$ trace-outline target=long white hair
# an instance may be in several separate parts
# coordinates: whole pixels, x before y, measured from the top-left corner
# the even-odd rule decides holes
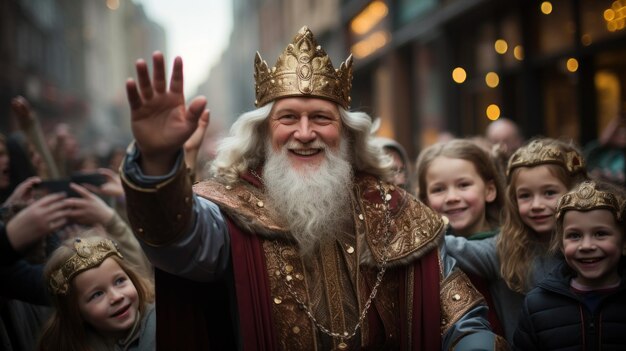
[[[268,124],[267,119],[273,106],[274,101],[262,107],[242,114],[232,126],[229,135],[219,143],[216,157],[211,166],[211,175],[228,183],[233,183],[237,181],[240,175],[250,168],[257,168],[265,162],[265,147],[268,136]],[[363,112],[351,112],[338,105],[342,123],[345,129],[343,134],[347,137],[349,146],[349,157],[355,172],[364,172],[380,177],[385,180],[390,181],[393,175],[391,159],[387,156],[379,145],[373,141],[371,134],[374,127],[370,116]]]

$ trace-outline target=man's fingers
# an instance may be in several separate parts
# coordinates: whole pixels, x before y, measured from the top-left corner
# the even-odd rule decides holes
[[[205,97],[201,96],[199,96],[194,99],[189,105],[189,106],[186,117],[189,121],[197,122],[200,117],[204,113],[207,101]]]
[[[170,85],[170,91],[174,93],[183,93],[183,65],[181,57],[176,57],[174,61],[172,75]]]
[[[153,82],[154,90],[158,93],[164,93],[166,88],[165,71],[164,58],[162,53],[157,51],[153,55]]]
[[[152,98],[153,94],[152,86],[146,62],[141,59],[137,61],[136,65],[139,87],[140,92],[144,99],[148,100]]]
[[[126,83],[126,87],[127,97],[131,110],[135,110],[139,109],[142,105],[142,100],[137,89],[137,87],[135,81],[131,78],[129,78]]]

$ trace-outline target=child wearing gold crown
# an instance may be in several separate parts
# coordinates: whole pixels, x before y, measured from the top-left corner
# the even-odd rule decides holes
[[[623,268],[626,243],[624,220],[626,213],[626,193],[623,188],[600,182],[585,182],[559,199],[556,213],[557,229],[551,245],[552,250],[563,254],[565,262],[554,270],[550,276],[528,293],[524,301],[514,341],[516,348],[522,350],[540,349],[545,350],[581,349],[590,350],[622,349],[626,343],[626,281]]]
[[[44,276],[52,294],[55,311],[43,330],[39,345],[39,350],[155,350],[155,329],[154,296],[152,284],[138,274],[134,267],[125,261],[117,246],[112,240],[97,236],[89,236],[82,238],[70,239],[53,252],[44,269]]]
[[[507,341],[512,342],[517,325],[519,310],[525,294],[540,281],[562,260],[548,251],[549,245],[556,222],[555,213],[557,200],[570,189],[588,178],[583,158],[576,148],[562,141],[549,138],[539,138],[532,141],[515,152],[509,160],[506,172],[507,180],[503,225],[499,234],[486,240],[470,241],[462,237],[446,236],[446,247],[449,254],[455,258],[462,270],[484,277],[491,282],[490,288],[497,314],[501,318]]]

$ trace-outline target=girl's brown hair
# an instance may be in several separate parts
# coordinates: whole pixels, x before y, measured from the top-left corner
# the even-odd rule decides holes
[[[90,350],[87,344],[86,324],[81,317],[78,305],[78,299],[72,278],[67,295],[51,294],[54,310],[53,314],[44,326],[39,342],[38,350],[70,350],[75,351]],[[154,303],[154,289],[151,282],[135,272],[136,268],[117,256],[113,255],[108,257],[116,261],[129,278],[137,290],[139,315],[143,315],[147,304]],[[48,260],[44,268],[45,285],[47,286],[53,272],[57,270],[71,257],[76,253],[73,248],[74,239],[67,239],[60,247],[55,250]],[[104,239],[100,236],[91,236],[80,239],[86,241],[97,241]]]
[[[466,139],[454,139],[449,141],[432,145],[421,152],[416,163],[416,170],[418,186],[418,196],[421,201],[428,204],[426,177],[427,171],[434,159],[441,156],[451,158],[465,160],[473,164],[477,172],[485,183],[493,182],[496,190],[496,196],[494,201],[486,204],[485,209],[486,218],[490,226],[494,229],[500,225],[501,211],[503,204],[503,196],[502,177],[493,160],[487,152],[473,141]]]
[[[563,166],[556,163],[542,163],[525,166],[517,166],[509,172],[509,182],[507,186],[505,201],[503,226],[497,240],[497,253],[499,258],[501,275],[510,289],[523,294],[529,289],[533,258],[546,253],[547,249],[541,245],[538,236],[522,220],[519,214],[519,208],[517,203],[516,188],[517,179],[522,168],[544,167],[568,189],[589,178],[584,169],[572,174]],[[572,152],[580,153],[573,144],[550,138],[544,138],[533,141],[540,142],[548,146],[557,146],[563,153]],[[524,152],[528,144],[515,153]]]

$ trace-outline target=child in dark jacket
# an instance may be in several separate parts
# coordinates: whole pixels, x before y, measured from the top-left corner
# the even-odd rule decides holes
[[[551,248],[562,252],[566,261],[526,296],[514,340],[515,350],[622,350],[626,344],[626,281],[623,268],[626,251],[626,236],[624,224],[626,213],[626,194],[623,189],[604,183],[586,181],[561,198],[557,206],[557,225]]]

